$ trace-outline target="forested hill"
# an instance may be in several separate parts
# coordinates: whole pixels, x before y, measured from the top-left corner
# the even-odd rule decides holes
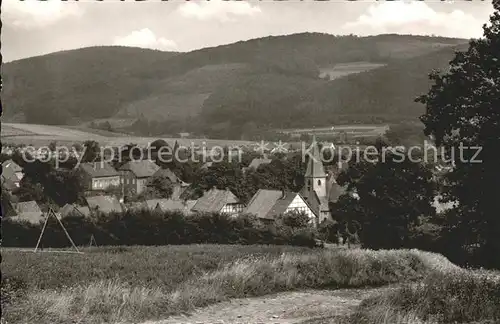
[[[466,40],[437,37],[398,35],[384,35],[365,37],[341,36],[313,33],[304,33],[284,36],[267,37],[184,53],[174,53],[123,47],[94,47],[56,53],[11,62],[3,65],[4,88],[3,92],[4,120],[46,124],[74,124],[100,119],[131,119],[164,121],[188,131],[192,128],[201,129],[208,133],[228,128],[228,136],[237,136],[246,123],[257,123],[262,127],[307,126],[311,123],[336,121],[340,115],[354,115],[361,121],[369,119],[371,115],[416,116],[418,110],[410,97],[425,90],[429,69],[445,67],[453,55],[452,47],[466,43]],[[331,81],[318,77],[324,71],[334,70],[339,63],[347,63],[349,68],[341,75],[347,75]],[[366,64],[376,66],[363,70]]]

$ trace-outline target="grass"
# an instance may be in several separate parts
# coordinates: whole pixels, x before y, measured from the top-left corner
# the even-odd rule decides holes
[[[433,272],[421,282],[416,284],[406,284],[394,291],[365,300],[354,315],[349,319],[349,323],[423,323],[427,324],[442,323],[489,323],[500,320],[500,273],[459,269],[445,272]]]
[[[193,145],[205,146],[209,148],[216,146],[250,145],[255,143],[250,141],[234,140],[225,140],[194,138],[165,138],[161,136],[153,137],[146,137],[115,133],[90,129],[82,126],[77,127],[29,124],[2,123],[2,136],[10,135],[9,140],[13,144],[20,144],[33,145],[37,147],[48,145],[55,140],[58,145],[71,145],[75,143],[81,143],[87,140],[97,140],[101,146],[123,146],[132,143],[145,147],[158,138],[162,138],[172,145],[176,140],[181,145],[189,148]]]
[[[207,271],[214,270],[220,266],[244,257],[255,256],[279,255],[285,252],[293,252],[310,251],[306,248],[282,246],[195,245],[171,246],[145,247],[137,246],[131,247],[113,246],[88,249],[82,249],[86,254],[42,253],[21,252],[15,249],[2,248],[2,274],[9,278],[15,278],[23,282],[30,289],[58,289],[87,283],[91,281],[106,281],[118,279],[122,282],[145,287],[159,287],[164,290],[171,290],[179,283],[192,276],[196,277]]]
[[[32,255],[19,255],[11,251],[4,252],[4,273],[7,278],[15,278],[23,283],[25,294],[18,298],[14,297],[6,307],[8,318],[11,322],[66,323],[76,320],[80,323],[125,322],[138,322],[191,311],[196,308],[232,298],[263,295],[283,291],[308,288],[329,288],[375,286],[420,279],[433,272],[456,268],[443,257],[414,250],[374,251],[357,249],[313,250],[304,248],[251,246],[226,246],[206,245],[198,246],[134,247],[123,250],[115,248],[99,249],[86,255]]]

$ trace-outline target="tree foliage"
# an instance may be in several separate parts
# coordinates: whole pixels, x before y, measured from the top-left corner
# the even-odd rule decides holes
[[[428,93],[416,99],[426,105],[426,113],[420,118],[425,126],[425,133],[434,137],[437,144],[446,149],[447,157],[454,159],[454,168],[446,177],[445,200],[457,201],[458,205],[453,212],[447,213],[447,228],[451,239],[463,249],[475,248],[477,258],[487,266],[500,265],[500,218],[498,213],[500,206],[497,187],[500,182],[500,173],[498,167],[500,163],[500,14],[500,2],[494,1],[495,10],[488,25],[483,26],[484,36],[479,39],[472,40],[467,51],[457,53],[451,62],[449,71],[444,73],[433,72],[430,76],[433,84]],[[479,154],[475,157],[477,151],[474,147],[481,148]]]
[[[347,226],[346,232],[353,233],[357,231],[358,223],[361,228],[360,237],[363,245],[372,248],[397,248],[409,245],[409,239],[412,229],[419,224],[422,217],[432,216],[435,212],[432,202],[435,194],[431,171],[423,164],[412,162],[406,152],[399,152],[385,151],[385,158],[382,150],[380,150],[375,162],[364,160],[350,166],[346,171],[341,173],[337,180],[339,184],[347,186],[347,191],[334,206],[333,215],[338,219],[342,226]]]

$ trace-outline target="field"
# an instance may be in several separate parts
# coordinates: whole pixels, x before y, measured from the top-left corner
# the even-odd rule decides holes
[[[44,146],[54,141],[61,145],[70,145],[74,143],[81,143],[87,140],[95,140],[102,146],[123,146],[132,143],[142,146],[146,146],[158,138],[152,137],[142,137],[130,136],[122,134],[88,129],[84,127],[60,126],[14,123],[2,123],[1,134],[5,143],[32,145],[36,147]],[[182,146],[190,147],[193,145],[205,146],[208,148],[215,146],[247,145],[253,143],[248,141],[229,140],[225,140],[174,138],[162,138],[168,143],[172,145],[177,141]]]
[[[328,76],[330,80],[334,80],[351,74],[364,72],[381,67],[386,65],[384,64],[375,63],[367,62],[351,62],[347,63],[343,63],[337,64],[332,67],[324,67],[320,68],[320,77],[324,78]]]
[[[445,283],[454,287],[455,291],[461,278],[472,277],[468,285],[464,284],[462,292],[480,287],[489,289],[481,301],[488,316],[500,315],[490,302],[496,302],[495,292],[500,294],[499,281],[486,274],[471,276],[472,272],[458,268],[440,255],[413,250],[376,251],[338,248],[314,249],[279,246],[258,246],[189,245],[185,246],[143,247],[107,247],[86,249],[84,254],[42,253],[37,254],[11,249],[3,249],[3,281],[2,288],[4,308],[8,323],[66,323],[72,321],[83,323],[107,322],[134,323],[165,318],[172,315],[188,313],[197,308],[237,298],[245,298],[295,290],[318,289],[359,288],[392,284],[404,284],[397,292],[406,296],[403,301],[409,301],[425,295],[425,286],[412,284],[421,280],[430,280],[435,285]],[[375,305],[390,307],[394,314],[403,312],[406,308],[398,304],[391,298],[392,304],[384,303],[395,293],[391,290],[362,304],[354,315],[359,319],[374,313]],[[454,292],[448,288],[447,293]]]

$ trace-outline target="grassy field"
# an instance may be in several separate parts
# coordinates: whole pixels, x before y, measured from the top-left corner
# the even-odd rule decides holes
[[[83,127],[57,126],[31,124],[13,123],[2,123],[1,136],[7,138],[8,143],[31,145],[38,147],[47,145],[54,141],[62,145],[70,145],[74,143],[81,143],[87,140],[96,140],[100,145],[115,146],[123,146],[132,143],[142,146],[146,146],[157,139],[159,137],[140,137],[102,131],[96,130],[90,130]],[[183,146],[190,147],[191,143],[202,146],[204,142],[207,148],[215,146],[247,145],[253,143],[249,141],[200,139],[196,138],[190,139],[184,138],[162,138],[172,145],[177,141]]]
[[[441,256],[417,251],[373,251],[357,249],[315,249],[269,246],[238,246],[192,245],[186,246],[143,247],[116,247],[96,248],[83,254],[68,254],[52,253],[36,254],[8,249],[3,249],[3,294],[8,297],[2,299],[9,323],[67,323],[74,320],[80,323],[131,322],[164,318],[170,315],[192,311],[193,309],[232,298],[263,295],[283,291],[311,288],[330,288],[376,286],[422,279],[432,273],[440,273],[458,268]]]
[[[391,323],[435,324],[442,323],[500,323],[500,272],[476,271],[461,269],[452,269],[451,271],[441,272],[433,272],[421,282],[416,284],[405,284],[400,288],[363,301],[356,312],[348,319],[348,323],[372,323],[376,324]]]

